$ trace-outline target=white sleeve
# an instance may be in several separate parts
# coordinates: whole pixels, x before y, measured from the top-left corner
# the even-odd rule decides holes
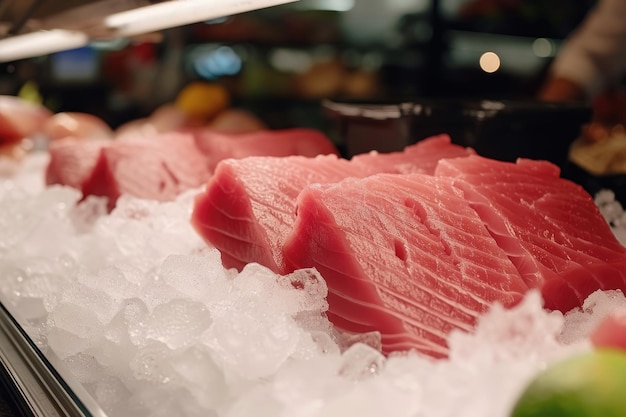
[[[617,79],[626,68],[626,0],[602,0],[590,12],[579,28],[571,34],[556,58],[551,70],[554,75],[564,77],[576,82],[592,95],[598,92],[609,83]]]

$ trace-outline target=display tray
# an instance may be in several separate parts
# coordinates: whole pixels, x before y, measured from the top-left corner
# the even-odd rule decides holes
[[[51,351],[44,355],[9,311],[0,302],[0,416],[15,417],[106,417],[105,413],[93,399],[65,368]]]

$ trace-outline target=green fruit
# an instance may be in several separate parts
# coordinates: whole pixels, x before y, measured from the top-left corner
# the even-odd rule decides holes
[[[540,373],[524,392],[513,410],[512,417],[626,417],[626,352],[619,350],[601,349],[572,357],[557,363]]]

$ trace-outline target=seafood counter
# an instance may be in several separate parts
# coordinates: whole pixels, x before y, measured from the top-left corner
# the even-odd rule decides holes
[[[57,358],[65,371],[110,416],[208,415],[225,416],[446,416],[515,417],[551,415],[532,391],[552,371],[551,387],[559,388],[559,376],[591,362],[620,368],[626,360],[625,322],[626,256],[623,209],[609,190],[598,194],[595,201],[583,188],[561,177],[559,168],[551,162],[527,159],[509,163],[481,156],[475,150],[452,143],[446,134],[432,137],[393,153],[369,152],[345,160],[323,134],[305,129],[228,134],[204,127],[137,137],[78,140],[65,137],[10,163],[0,182],[0,292],[3,302],[42,353]],[[618,401],[606,401],[605,417],[624,413]],[[612,398],[622,398],[626,384],[617,384]],[[619,377],[608,371],[603,377],[607,383]]]

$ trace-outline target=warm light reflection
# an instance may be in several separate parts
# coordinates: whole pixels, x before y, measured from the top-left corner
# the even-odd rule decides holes
[[[480,66],[482,70],[488,73],[493,73],[497,71],[500,67],[500,58],[496,53],[492,52],[486,52],[481,55],[479,62]]]

